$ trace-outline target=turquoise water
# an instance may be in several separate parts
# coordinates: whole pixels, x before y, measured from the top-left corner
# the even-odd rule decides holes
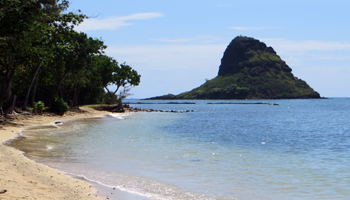
[[[103,118],[65,122],[60,128],[45,127],[24,132],[22,137],[10,144],[26,152],[26,156],[41,163],[106,185],[157,199],[350,199],[350,98],[336,98],[334,99],[308,100],[275,100],[215,101],[188,101],[196,104],[134,104],[133,107],[169,110],[195,110],[190,113],[143,113],[127,114],[121,117],[107,116]],[[252,103],[261,102],[270,104],[209,104],[207,103]],[[168,101],[141,101],[145,103],[163,103]],[[141,102],[137,100],[129,100],[130,103]]]

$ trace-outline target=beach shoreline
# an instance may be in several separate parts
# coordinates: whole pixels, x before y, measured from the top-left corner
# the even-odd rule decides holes
[[[63,121],[90,118],[100,118],[112,113],[105,111],[100,111],[90,108],[80,108],[82,112],[69,112],[62,116],[58,115],[38,115],[16,119],[15,118],[15,123],[10,123],[0,128],[0,190],[6,190],[6,192],[0,194],[0,199],[85,199],[109,199],[108,194],[99,192],[96,184],[75,177],[58,170],[49,167],[31,160],[24,156],[22,151],[6,146],[5,142],[20,136],[22,131],[29,128],[34,128],[38,126],[42,126],[53,125]],[[16,114],[12,116],[16,118]]]

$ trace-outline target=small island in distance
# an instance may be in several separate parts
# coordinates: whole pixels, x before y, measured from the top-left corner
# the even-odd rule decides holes
[[[171,94],[149,98],[153,100],[178,99],[298,99],[321,98],[319,93],[315,91],[304,81],[296,77],[292,74],[292,70],[276,53],[273,48],[258,40],[250,37],[238,36],[231,41],[226,49],[223,56],[217,77],[207,81],[200,86],[190,91],[175,95]]]

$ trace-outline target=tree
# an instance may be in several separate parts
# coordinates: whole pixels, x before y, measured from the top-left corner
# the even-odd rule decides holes
[[[134,95],[130,93],[130,90],[135,86],[127,85],[129,86],[124,86],[123,90],[121,91],[120,92],[118,96],[118,103],[117,107],[120,108],[122,108],[122,100],[129,96]]]
[[[82,14],[69,12],[65,14],[61,13],[68,8],[69,1],[65,0],[0,0],[0,115],[4,109],[9,112],[13,109],[17,96],[24,101],[22,109],[26,109],[27,103],[31,96],[32,102],[42,100],[48,105],[57,94],[63,101],[72,100],[76,105],[81,91],[86,95],[80,99],[101,99],[92,96],[101,95],[104,99],[105,91],[109,85],[116,85],[117,89],[113,92],[113,97],[121,87],[138,85],[140,81],[140,75],[129,66],[124,63],[119,66],[117,61],[105,55],[103,51],[106,47],[101,40],[89,37],[84,33],[75,31],[74,26],[82,23],[86,16]]]
[[[119,66],[121,67],[115,68],[116,70],[112,72],[111,80],[107,83],[109,84],[105,87],[108,92],[108,93],[115,95],[120,88],[120,87],[124,87],[126,86],[130,87],[131,86],[135,86],[139,85],[140,81],[141,75],[140,75],[128,65],[126,65],[125,61],[124,63]],[[109,90],[107,86],[113,86],[111,85],[115,85],[116,87],[115,91],[112,94]],[[118,99],[120,99],[118,102],[118,107],[121,107],[122,105],[121,98]]]
[[[87,17],[82,14],[75,14],[71,12],[65,14],[60,14],[55,21],[51,22],[47,28],[46,26],[46,34],[39,35],[39,39],[34,43],[33,48],[37,49],[35,56],[30,56],[37,59],[39,64],[35,65],[35,72],[32,76],[31,82],[30,83],[25,97],[23,103],[22,109],[25,110],[27,103],[33,84],[38,81],[40,71],[42,66],[47,65],[48,62],[52,61],[57,49],[65,45],[61,43],[67,40],[67,38],[71,38],[71,35],[80,35],[73,30],[74,26],[79,24]],[[79,41],[70,41],[71,44],[75,44],[76,46],[80,45]],[[36,89],[35,87],[32,97],[32,103],[34,102]],[[83,37],[87,36],[84,34],[79,34]]]
[[[0,79],[1,83],[0,94],[0,110],[1,114],[6,101],[5,109],[7,107],[11,107],[11,100],[16,96],[12,92],[11,82],[14,75],[19,67],[26,68],[30,62],[31,55],[38,49],[33,48],[33,43],[45,34],[47,29],[49,28],[49,23],[55,22],[61,11],[65,10],[68,6],[68,1],[64,0],[58,5],[56,0],[26,0],[22,1],[16,0],[3,0],[0,5]]]
[[[103,42],[97,39],[89,38],[84,33],[80,33],[75,35],[73,42],[76,44],[73,51],[70,55],[71,55],[71,62],[69,62],[69,68],[71,72],[70,75],[71,79],[74,89],[73,104],[76,105],[79,94],[80,88],[88,82],[90,82],[86,75],[92,72],[94,66],[92,64],[92,56],[96,54],[101,54],[106,47]]]

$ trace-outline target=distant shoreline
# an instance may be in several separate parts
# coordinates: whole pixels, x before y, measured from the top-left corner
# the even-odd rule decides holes
[[[297,98],[299,97],[293,98],[272,98],[262,99],[258,98],[246,99],[210,99],[212,98],[206,99],[190,99],[186,98],[186,99],[174,97],[170,97],[167,95],[162,95],[164,96],[159,96],[147,98],[141,99],[139,99],[143,101],[146,100],[174,100],[178,101],[198,100],[218,100],[227,101],[231,101],[238,100],[236,101],[254,100],[300,100],[317,99],[332,99],[328,97],[312,98]]]

